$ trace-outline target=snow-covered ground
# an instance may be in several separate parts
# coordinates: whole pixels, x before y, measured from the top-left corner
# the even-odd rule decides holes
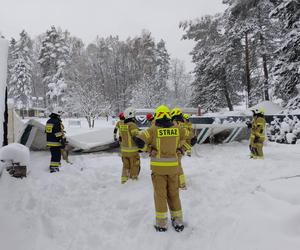
[[[153,227],[154,215],[153,193],[149,167],[149,158],[142,158],[142,168],[139,181],[130,181],[124,185],[120,185],[121,160],[117,153],[111,154],[106,153],[98,154],[72,155],[69,159],[75,164],[69,165],[64,163],[59,173],[52,174],[48,173],[49,152],[31,152],[31,172],[26,179],[14,179],[4,172],[0,180],[0,249],[7,250],[75,250],[110,249],[135,250],[166,249],[241,250],[252,249],[269,250],[300,250],[300,176],[300,166],[300,145],[287,145],[268,143],[265,148],[265,160],[249,160],[247,142],[222,145],[197,145],[191,158],[185,157],[183,161],[189,189],[181,192],[181,196],[185,221],[187,225],[184,232],[178,233],[171,228],[165,233],[156,233]]]

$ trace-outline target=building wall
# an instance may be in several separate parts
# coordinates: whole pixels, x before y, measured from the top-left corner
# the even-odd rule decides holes
[[[0,38],[0,147],[2,146],[3,140],[3,124],[4,120],[5,102],[5,92],[6,86],[7,70],[7,66],[8,46],[8,41],[4,39]]]

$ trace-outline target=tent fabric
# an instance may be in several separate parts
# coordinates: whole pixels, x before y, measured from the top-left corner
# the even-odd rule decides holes
[[[87,133],[79,134],[80,135],[67,136],[67,141],[69,142],[69,146],[73,152],[80,152],[85,153],[92,152],[103,151],[111,149],[118,147],[117,143],[113,141],[111,132],[110,134],[111,139],[107,140],[101,140],[101,136],[97,141],[97,134],[102,133],[108,134],[105,127],[103,130],[99,130]],[[47,150],[46,142],[45,127],[43,124],[34,119],[30,119],[24,126],[23,130],[21,132],[19,137],[18,142],[26,146],[32,150],[38,151],[39,150]]]

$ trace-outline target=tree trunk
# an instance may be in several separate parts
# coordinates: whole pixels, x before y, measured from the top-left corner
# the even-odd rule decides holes
[[[269,90],[269,85],[268,78],[269,80],[268,74],[267,61],[265,53],[262,57],[263,61],[264,78],[264,98],[267,102],[268,101],[270,100],[269,95],[268,88]]]
[[[86,117],[88,124],[89,128],[91,128],[91,120],[90,116],[86,116]]]
[[[45,84],[43,80],[43,85],[44,99],[44,108],[47,108],[47,86],[46,88]]]
[[[245,65],[246,83],[248,99],[248,107],[251,107],[252,105],[251,90],[250,69],[250,62],[249,51],[248,36],[248,32],[245,32]]]
[[[264,84],[263,88],[264,94],[264,98],[267,102],[268,101],[270,100],[268,91],[269,87],[268,79],[269,79],[268,75],[267,58],[265,53],[263,53],[262,56],[263,63],[264,79]],[[265,45],[264,38],[262,34],[260,34],[260,39],[262,47],[263,46]]]
[[[228,107],[230,111],[233,111],[233,107],[229,93],[228,88],[226,76],[226,73],[224,69],[223,71],[223,77],[224,75],[223,82],[223,88],[225,97],[227,104]]]

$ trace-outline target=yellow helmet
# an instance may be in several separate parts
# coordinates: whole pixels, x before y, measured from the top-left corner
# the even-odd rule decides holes
[[[190,117],[190,115],[188,114],[183,114],[184,119],[188,120]]]
[[[171,114],[172,119],[175,115],[176,116],[183,114],[182,113],[181,109],[176,107],[177,108],[172,109]]]
[[[265,114],[265,109],[261,107],[262,108],[259,108],[257,113],[260,114]]]
[[[254,114],[263,114],[261,115],[265,114],[265,109],[261,107],[260,108],[256,108],[251,110]]]
[[[170,112],[169,108],[167,106],[163,105],[162,105],[158,107],[157,107],[155,111],[154,118],[156,120],[161,119],[165,117],[168,119],[171,119]]]

